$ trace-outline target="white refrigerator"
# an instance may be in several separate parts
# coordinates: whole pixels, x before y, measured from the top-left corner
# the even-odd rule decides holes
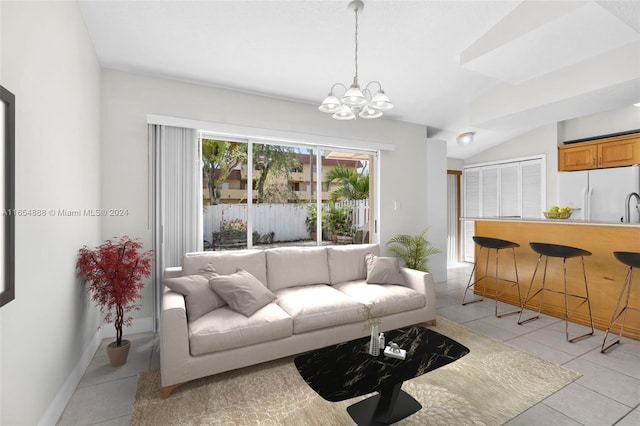
[[[560,172],[558,176],[558,206],[569,206],[574,210],[570,219],[582,219],[592,221],[599,221],[620,222],[625,214],[625,200],[628,194],[634,192],[640,194],[640,165],[626,167],[598,169],[570,172]],[[636,198],[631,197],[630,222],[635,223],[640,222],[640,207]]]

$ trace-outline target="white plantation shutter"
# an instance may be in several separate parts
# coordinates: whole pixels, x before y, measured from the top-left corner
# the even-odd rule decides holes
[[[476,217],[480,216],[480,170],[472,170],[466,171],[466,169],[463,177],[464,193],[463,197],[464,215],[466,217]]]
[[[521,216],[524,218],[540,218],[544,209],[544,190],[543,169],[541,160],[533,160],[529,161],[525,161],[521,163],[521,176],[522,212]]]
[[[520,206],[519,169],[519,164],[514,164],[504,165],[500,167],[500,216],[520,216]]]
[[[530,158],[509,160],[475,166],[465,167],[463,171],[464,190],[463,195],[464,217],[474,217],[514,216],[525,218],[541,218],[546,195],[545,180],[545,160],[542,156]],[[473,261],[474,255],[474,244],[471,238],[474,234],[474,221],[464,221],[463,226],[463,255],[465,261]]]
[[[493,167],[491,168],[483,168],[481,171],[481,201],[482,199],[481,207],[482,217],[493,217],[499,215],[499,208],[498,203],[499,197],[498,190],[499,192],[498,179],[498,167]]]

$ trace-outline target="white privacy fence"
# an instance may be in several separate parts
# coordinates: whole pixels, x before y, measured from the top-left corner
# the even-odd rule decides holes
[[[316,204],[252,204],[252,219],[253,231],[263,235],[274,232],[274,241],[293,241],[309,239],[309,234],[306,228],[307,206]],[[248,217],[248,204],[220,204],[218,205],[207,205],[203,215],[204,240],[211,241],[213,232],[219,232],[221,224],[239,220],[246,224]],[[359,228],[363,226],[368,222],[369,212],[369,200],[352,200],[341,202],[336,202],[336,208],[346,204],[352,207],[352,223],[354,227]],[[328,208],[327,204],[323,202],[322,209]]]

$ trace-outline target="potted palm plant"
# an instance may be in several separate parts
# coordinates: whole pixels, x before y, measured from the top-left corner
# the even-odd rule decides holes
[[[440,250],[432,246],[425,238],[429,228],[427,226],[420,234],[416,235],[399,234],[393,237],[387,244],[392,254],[404,261],[406,267],[425,272],[429,272],[427,265],[428,257],[434,254],[440,253]]]
[[[109,240],[94,249],[84,246],[79,251],[79,255],[76,265],[77,274],[91,295],[92,300],[98,304],[106,322],[113,320],[116,331],[116,341],[109,344],[107,350],[111,365],[118,366],[126,362],[131,342],[122,338],[124,324],[130,326],[133,319],[127,313],[140,308],[135,302],[141,297],[141,291],[144,286],[143,279],[150,276],[153,251],[142,252],[142,243],[125,236],[115,240]]]

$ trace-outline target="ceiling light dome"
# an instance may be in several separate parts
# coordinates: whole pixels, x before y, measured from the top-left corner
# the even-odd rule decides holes
[[[457,143],[461,145],[468,145],[473,142],[474,138],[475,132],[466,132],[457,136],[456,139]]]

